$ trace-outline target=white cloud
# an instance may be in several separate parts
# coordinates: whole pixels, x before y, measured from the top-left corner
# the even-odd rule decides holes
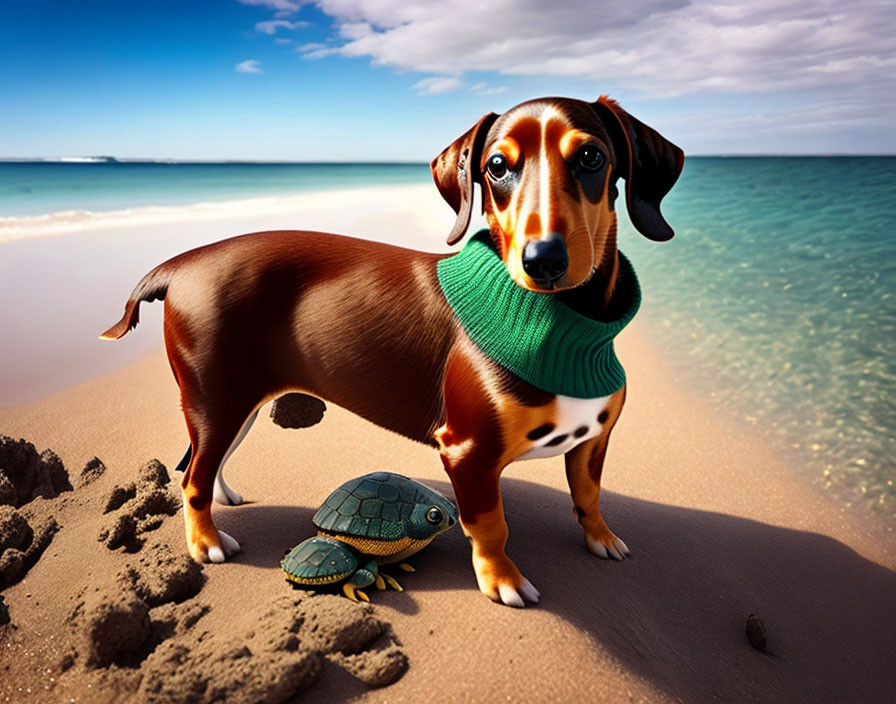
[[[259,74],[264,72],[260,67],[260,61],[255,59],[249,59],[236,64],[235,69],[237,72],[251,74]]]
[[[260,6],[275,10],[275,17],[284,17],[298,12],[306,2],[302,0],[238,0],[241,4],[256,6]]]
[[[332,56],[338,53],[338,50],[333,48],[325,48],[325,45],[320,45],[322,48],[313,49],[303,54],[302,58],[312,60],[320,59]],[[300,47],[299,52],[303,51]]]
[[[478,95],[488,95],[504,93],[508,90],[508,86],[491,86],[482,81],[474,84],[470,87],[470,91]]]
[[[461,80],[455,77],[445,77],[433,77],[424,79],[414,84],[411,88],[422,94],[440,94],[454,91],[459,89],[464,84]]]
[[[261,33],[269,35],[274,35],[280,28],[292,30],[309,26],[309,23],[304,21],[290,21],[282,19],[277,19],[273,20],[269,20],[256,23],[255,30]]]
[[[860,126],[875,126],[887,124],[890,116],[876,115],[870,102],[859,100],[841,100],[834,98],[789,108],[767,109],[758,108],[749,114],[730,112],[717,112],[665,117],[664,127],[673,128],[692,127],[699,124],[700,131],[723,134],[751,134],[800,135],[850,129]]]
[[[874,0],[652,0],[632,0],[626,3],[603,3],[592,0],[553,0],[549,4],[524,0],[454,0],[442,3],[399,0],[316,0],[318,8],[333,18],[338,45],[313,51],[308,59],[336,55],[369,58],[372,64],[442,76],[487,71],[513,75],[548,75],[624,84],[653,97],[722,92],[746,94],[782,91],[873,91],[880,96],[896,94],[896,11],[891,3]],[[270,7],[288,0],[271,0]]]

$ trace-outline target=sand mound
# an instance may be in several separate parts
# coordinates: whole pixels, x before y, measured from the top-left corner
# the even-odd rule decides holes
[[[5,505],[0,507],[0,590],[18,582],[38,560],[59,528],[55,518],[49,515],[40,515],[41,511],[36,511],[36,515],[29,516],[23,511]]]
[[[50,499],[72,490],[68,474],[59,457],[49,449],[39,454],[34,445],[22,439],[17,440],[0,434],[0,591],[20,581],[37,562],[59,529]],[[10,623],[9,610],[3,604],[0,608],[0,625]]]
[[[105,685],[142,702],[169,704],[184,702],[244,701],[283,702],[307,689],[322,673],[324,660],[328,660],[369,686],[384,686],[397,680],[407,668],[408,662],[388,624],[376,617],[372,606],[354,604],[339,596],[302,594],[275,598],[266,606],[244,615],[237,628],[226,633],[198,630],[194,627],[209,610],[209,605],[194,603],[169,603],[153,609],[133,591],[106,586],[85,590],[68,620],[72,633],[72,652],[63,667],[69,667],[81,657],[87,670],[107,669],[102,675]]]
[[[105,473],[106,469],[105,464],[99,458],[94,457],[84,467],[80,475],[78,487],[88,486],[97,480]]]
[[[200,567],[191,561],[195,568],[184,568],[177,557],[144,559],[139,566],[129,565],[119,574],[116,582],[81,589],[75,606],[67,620],[72,635],[71,650],[63,669],[70,667],[80,657],[87,669],[105,668],[115,665],[137,669],[158,644],[187,632],[209,609],[208,605],[196,603],[182,604],[175,602],[194,596],[201,588],[204,581]],[[158,563],[159,568],[147,579],[148,563]],[[167,546],[152,546],[164,552],[171,552]]]
[[[169,603],[153,608],[150,613],[154,643],[160,643],[173,637],[184,636],[211,608],[210,604],[194,601],[188,601],[183,603]]]
[[[166,468],[157,460],[151,460],[139,469],[137,482],[115,486],[106,498],[104,513],[111,514],[99,534],[98,540],[113,550],[122,547],[128,552],[135,552],[142,547],[145,533],[157,529],[161,524],[164,517],[174,515],[180,510],[182,503],[181,495],[170,484],[170,480]]]
[[[4,588],[18,581],[36,561],[52,537],[53,528],[48,524],[43,526],[36,542],[35,532],[23,514],[9,506],[0,506],[0,588]]]
[[[151,644],[152,631],[147,604],[134,593],[127,591],[112,591],[96,587],[89,590],[75,608],[69,619],[74,631],[73,642],[77,652],[83,655],[86,667],[91,668],[107,667],[112,664],[135,666],[143,659]]]
[[[282,702],[290,699],[309,687],[320,675],[325,658],[345,668],[368,685],[381,686],[391,683],[406,671],[407,661],[387,624],[377,618],[369,605],[358,605],[336,596],[303,594],[277,598],[262,612],[245,621],[250,625],[236,635],[202,634],[192,644],[182,639],[173,639],[162,644],[146,661],[139,693],[140,700],[154,703],[232,701]],[[387,641],[381,649],[363,650],[377,640]]]
[[[52,451],[39,455],[30,443],[3,440],[5,464],[6,496],[30,501],[24,506],[0,505],[0,587],[11,585],[36,563],[59,528],[55,516],[67,527],[61,534],[59,549],[43,559],[37,580],[26,592],[16,592],[14,623],[10,623],[6,602],[0,600],[0,631],[7,653],[35,646],[32,622],[49,608],[59,612],[43,655],[44,689],[87,701],[181,702],[232,701],[285,702],[305,690],[324,673],[339,668],[368,686],[382,686],[398,679],[407,668],[407,659],[388,624],[376,617],[372,606],[355,604],[341,597],[298,592],[285,594],[279,579],[275,590],[258,592],[252,612],[249,607],[234,614],[219,612],[217,601],[198,598],[208,581],[204,568],[184,553],[181,530],[166,519],[181,510],[181,494],[163,465],[155,459],[141,466],[134,481],[126,481],[127,469],[118,473],[94,456],[79,474],[76,489],[66,500],[41,498],[70,487],[66,470]],[[1,665],[2,679],[27,681],[26,671]],[[98,534],[103,547],[89,542]]]
[[[155,544],[142,551],[140,556],[128,562],[118,575],[118,581],[124,588],[129,589],[151,606],[156,606],[172,602],[181,602],[194,596],[201,590],[205,580],[201,566],[184,553],[175,554],[169,546],[164,544]]]
[[[318,398],[300,393],[288,393],[276,399],[272,405],[271,416],[274,423],[284,428],[291,429],[297,429],[311,427],[321,421],[326,409],[325,403]]]
[[[39,497],[48,498],[56,497],[59,493],[73,490],[68,474],[58,456],[48,449],[39,454],[34,445],[22,439],[16,440],[0,434],[0,505],[9,505],[19,507]]]
[[[0,506],[0,552],[10,549],[23,550],[32,542],[33,531],[23,515],[10,506]]]
[[[206,647],[197,652],[177,643],[168,643],[160,648],[142,681],[139,694],[141,700],[151,704],[183,702],[243,701],[250,702],[282,702],[304,690],[317,678],[321,667],[319,658],[313,653],[266,653],[255,655],[247,646],[235,644],[230,648]]]
[[[176,513],[180,506],[180,497],[171,489],[167,470],[159,461],[153,460],[140,467],[136,483],[115,486],[101,503],[108,517],[99,537],[109,548],[124,546],[126,551],[139,553],[120,566],[114,579],[82,588],[75,598],[75,605],[67,619],[71,635],[69,651],[63,659],[61,669],[68,670],[80,659],[87,670],[110,669],[103,682],[112,689],[126,691],[135,689],[140,680],[139,667],[159,644],[187,632],[210,608],[197,603],[181,604],[198,594],[205,581],[202,568],[185,553],[175,553],[169,545],[158,541],[146,547],[142,534],[160,527],[165,518]]]

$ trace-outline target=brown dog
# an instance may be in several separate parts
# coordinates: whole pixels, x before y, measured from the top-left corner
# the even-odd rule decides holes
[[[609,436],[624,404],[625,386],[600,398],[573,397],[538,388],[487,356],[470,337],[440,287],[436,265],[446,257],[341,236],[311,232],[281,231],[244,235],[186,252],[153,269],[136,287],[119,322],[102,335],[102,339],[119,339],[137,324],[139,302],[165,299],[164,334],[170,363],[179,386],[192,449],[183,479],[187,543],[193,559],[219,562],[240,548],[237,541],[214,527],[210,502],[238,503],[242,500],[219,476],[223,465],[247,432],[260,406],[285,392],[300,391],[333,402],[401,435],[437,446],[454,488],[463,527],[472,543],[473,563],[480,589],[491,598],[517,607],[540,596],[504,552],[508,534],[498,480],[504,467],[516,459],[564,454],[573,503],[589,549],[600,556],[622,559],[629,549],[604,523],[599,506],[601,472]],[[603,96],[595,104],[556,97],[525,102],[500,116],[487,114],[431,163],[436,186],[458,215],[448,243],[458,242],[469,225],[475,182],[480,184],[493,248],[513,282],[524,289],[555,297],[577,313],[592,320],[613,320],[631,292],[633,275],[616,252],[616,179],[625,178],[628,213],[637,230],[652,240],[668,240],[674,234],[659,212],[660,201],[676,181],[684,161],[681,150]]]

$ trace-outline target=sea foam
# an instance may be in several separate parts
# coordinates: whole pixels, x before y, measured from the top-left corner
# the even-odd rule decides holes
[[[224,201],[209,201],[183,205],[145,206],[104,211],[80,210],[68,210],[38,215],[0,217],[0,242],[32,237],[53,236],[91,230],[104,230],[171,223],[184,223],[262,217],[302,211],[312,208],[316,210],[330,208],[344,209],[349,202],[354,208],[363,203],[368,207],[395,199],[429,195],[431,187],[419,185],[389,185],[316,192],[307,191],[287,196],[266,196]]]

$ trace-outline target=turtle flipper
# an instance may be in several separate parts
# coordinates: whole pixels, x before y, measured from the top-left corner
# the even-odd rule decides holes
[[[378,574],[375,583],[378,590],[382,591],[386,589],[386,583],[383,578],[383,574]]]
[[[398,581],[389,575],[385,574],[380,575],[385,579],[386,583],[395,590],[399,592],[403,592],[404,591],[402,587],[398,582]]]
[[[343,585],[343,591],[348,598],[354,601],[358,601],[358,598],[366,602],[370,601],[368,596],[361,589],[376,583],[380,580],[378,569],[376,561],[372,560],[364,566],[358,569]]]
[[[349,581],[348,581],[343,584],[343,592],[349,599],[355,602],[359,602],[359,599],[365,602],[370,602],[370,600],[366,593],[357,587]]]

